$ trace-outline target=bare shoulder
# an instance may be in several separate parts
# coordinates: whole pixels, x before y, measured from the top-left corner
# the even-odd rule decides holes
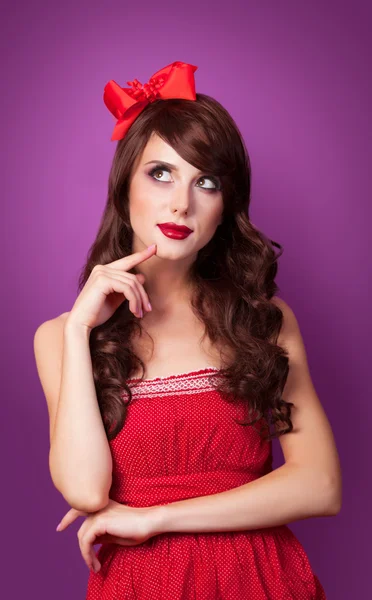
[[[54,318],[45,321],[39,325],[35,332],[33,343],[35,360],[37,371],[47,404],[50,421],[50,440],[53,429],[54,420],[58,403],[62,365],[63,343],[63,334],[64,324],[69,313],[67,312],[61,314]]]
[[[67,318],[70,313],[71,312],[67,311],[57,316],[56,319],[60,321],[61,324],[64,324]]]
[[[278,339],[278,345],[283,346],[287,346],[295,337],[297,344],[303,341],[300,334],[299,326],[298,321],[294,312],[287,302],[283,299],[277,296],[273,296],[270,300],[271,303],[278,307],[281,311],[283,315],[282,325]]]
[[[294,364],[301,365],[302,374],[304,377],[305,373],[309,379],[310,374],[308,368],[308,363],[305,344],[300,327],[299,322],[294,311],[286,301],[277,296],[273,296],[270,301],[280,309],[283,315],[281,328],[278,338],[278,345],[284,348],[288,351],[289,355],[290,368],[296,366]]]
[[[50,336],[54,336],[58,331],[63,330],[64,324],[70,312],[65,312],[51,319],[49,319],[40,324],[37,328],[34,335],[34,349],[39,350],[44,346],[44,342],[49,341]]]
[[[282,309],[288,306],[288,305],[283,299],[278,296],[273,296],[270,300],[270,302],[276,305],[280,308]]]

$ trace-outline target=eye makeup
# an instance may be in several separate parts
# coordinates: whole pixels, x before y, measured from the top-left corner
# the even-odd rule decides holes
[[[216,186],[213,188],[207,188],[202,187],[200,188],[210,192],[222,191],[222,187],[220,182],[218,178],[212,175],[203,175],[198,178],[201,179],[209,179]],[[157,171],[165,171],[171,174],[171,170],[166,164],[159,162],[147,173],[151,178],[161,182],[161,180],[155,178],[154,175]]]

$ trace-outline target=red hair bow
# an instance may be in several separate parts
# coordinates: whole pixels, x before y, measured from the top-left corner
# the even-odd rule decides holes
[[[105,85],[103,99],[105,104],[117,120],[111,139],[116,140],[123,138],[131,125],[142,110],[151,102],[158,99],[182,98],[192,100],[196,100],[194,73],[198,67],[178,61],[172,63],[153,74],[148,83],[142,84],[136,79],[126,82],[131,88],[122,88],[112,79]]]

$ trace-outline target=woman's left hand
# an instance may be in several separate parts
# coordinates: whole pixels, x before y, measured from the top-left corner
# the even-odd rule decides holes
[[[103,509],[93,513],[88,513],[71,508],[62,519],[58,527],[58,531],[65,530],[78,516],[87,516],[77,533],[82,556],[88,567],[97,572],[101,566],[94,551],[93,545],[112,540],[122,545],[139,545],[151,537],[160,533],[155,526],[153,507],[129,507],[110,499],[108,503]]]

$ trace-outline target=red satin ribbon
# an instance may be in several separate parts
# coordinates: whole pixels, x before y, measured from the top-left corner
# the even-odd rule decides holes
[[[111,139],[116,140],[122,139],[131,125],[143,109],[151,102],[159,98],[161,99],[180,98],[192,100],[196,100],[194,73],[198,67],[193,65],[177,61],[159,70],[143,85],[136,79],[126,82],[131,88],[122,88],[112,79],[105,85],[103,99],[105,104],[117,120]]]

